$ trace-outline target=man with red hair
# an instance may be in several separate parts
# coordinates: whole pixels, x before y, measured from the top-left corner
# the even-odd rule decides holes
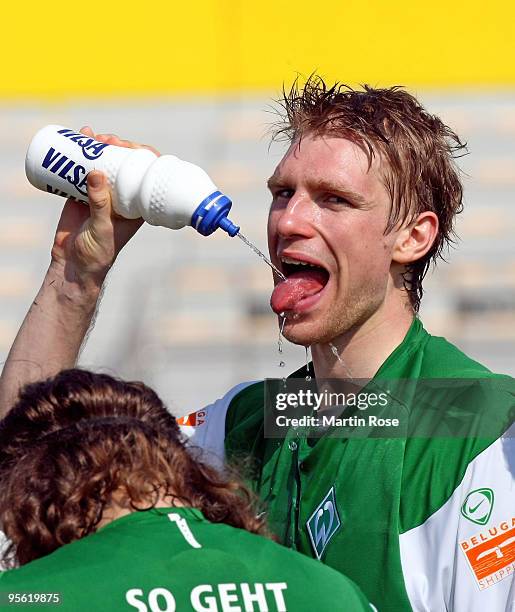
[[[292,378],[314,378],[319,394],[335,392],[333,381],[371,381],[388,400],[373,422],[404,421],[394,434],[369,428],[363,435],[356,406],[345,407],[340,434],[313,436],[309,428],[286,427],[282,441],[265,430],[265,387],[262,382],[240,385],[205,410],[201,426],[187,426],[194,442],[220,457],[252,456],[254,471],[249,477],[267,504],[270,524],[285,544],[319,559],[353,578],[373,602],[385,610],[509,610],[515,589],[514,446],[509,430],[514,397],[511,382],[498,378],[443,339],[428,335],[418,317],[424,275],[453,237],[454,220],[462,205],[462,188],[454,158],[465,150],[458,136],[402,88],[354,90],[342,85],[329,86],[314,76],[300,89],[295,85],[283,100],[285,118],[277,133],[288,138],[289,148],[268,182],[272,197],[268,221],[269,256],[287,280],[276,279],[270,304],[283,323],[283,334],[292,342],[311,347],[313,361],[308,370],[295,373]],[[119,251],[138,227],[138,222],[115,218],[111,213],[109,190],[100,172],[88,176],[90,211],[68,201],[58,228],[50,269],[14,344],[2,376],[4,406],[10,403],[18,383],[73,364],[94,312],[103,282]],[[100,137],[106,143],[136,146],[108,135]]]

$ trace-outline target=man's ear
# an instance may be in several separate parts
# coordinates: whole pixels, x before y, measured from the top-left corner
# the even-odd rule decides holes
[[[422,258],[430,249],[434,242],[438,232],[439,224],[437,215],[431,211],[424,211],[417,216],[410,224],[400,231],[394,246],[392,260],[401,264],[408,264]]]

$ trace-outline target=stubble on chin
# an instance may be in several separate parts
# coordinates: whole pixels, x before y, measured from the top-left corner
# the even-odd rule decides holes
[[[379,292],[377,287],[368,286],[358,292],[353,292],[340,302],[329,309],[331,311],[314,315],[300,315],[297,320],[293,319],[288,320],[283,331],[284,338],[295,344],[306,346],[321,344],[328,344],[343,336],[351,336],[357,331],[379,310],[385,299],[385,292],[383,287]]]

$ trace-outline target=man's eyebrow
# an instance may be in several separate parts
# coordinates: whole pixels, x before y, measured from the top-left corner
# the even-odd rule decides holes
[[[365,205],[369,203],[366,198],[361,194],[344,185],[333,182],[323,178],[311,180],[308,185],[315,190],[338,194],[347,198],[357,204]]]
[[[319,179],[314,179],[309,181],[309,187],[315,190],[338,194],[346,198],[347,198],[355,204],[365,206],[369,204],[368,200],[361,194],[349,188],[337,183],[329,181],[323,177]],[[289,183],[279,175],[274,174],[267,180],[267,187],[271,190],[278,187],[287,187]]]
[[[285,184],[284,183],[279,176],[278,176],[274,174],[267,181],[267,187],[270,189],[274,188],[272,187],[282,186]]]

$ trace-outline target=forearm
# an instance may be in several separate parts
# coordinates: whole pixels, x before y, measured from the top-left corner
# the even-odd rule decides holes
[[[100,293],[100,283],[96,282],[86,283],[78,281],[63,265],[53,262],[48,270],[43,283],[27,314],[14,342],[0,377],[0,418],[10,409],[23,385],[52,376],[61,370],[75,365],[82,344],[93,318]]]
[[[101,172],[93,171],[88,174],[87,185],[89,208],[72,199],[68,199],[61,214],[52,249],[52,261],[41,288],[30,308],[12,347],[0,378],[0,418],[10,409],[17,397],[20,388],[25,384],[50,377],[63,369],[74,367],[82,344],[94,316],[101,289],[108,271],[113,264],[119,252],[143,223],[143,219],[126,219],[113,214],[109,186],[105,176]],[[138,148],[136,144],[111,136],[99,136],[105,143]],[[81,131],[88,136],[94,135],[88,127]]]

